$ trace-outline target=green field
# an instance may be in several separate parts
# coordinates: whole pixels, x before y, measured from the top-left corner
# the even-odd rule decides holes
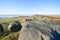
[[[6,18],[4,19],[0,19],[0,23],[10,22],[16,20],[20,18]]]

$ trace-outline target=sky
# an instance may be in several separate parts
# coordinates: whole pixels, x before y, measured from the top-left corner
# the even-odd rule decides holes
[[[60,15],[60,0],[0,0],[0,15],[32,15],[36,14],[45,15]]]

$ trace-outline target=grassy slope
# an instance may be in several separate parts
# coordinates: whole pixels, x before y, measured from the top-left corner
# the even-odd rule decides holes
[[[0,24],[3,24],[3,26],[5,30],[3,31],[6,31],[3,36],[0,37],[0,40],[10,40],[8,38],[12,37],[10,38],[13,39],[16,37],[16,40],[17,40],[17,36],[19,33],[20,32],[16,33],[11,33],[9,34],[6,26],[8,26],[9,23],[15,21],[15,20],[19,20],[19,18],[7,18],[5,19],[0,19]],[[8,33],[9,35],[7,35]],[[5,35],[7,36],[4,36]],[[15,35],[16,35],[16,36],[15,37]]]

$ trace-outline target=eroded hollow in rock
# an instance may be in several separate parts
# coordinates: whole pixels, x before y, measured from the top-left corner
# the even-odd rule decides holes
[[[0,24],[0,34],[1,36],[4,30],[2,24]]]
[[[18,21],[14,21],[16,22],[11,23],[9,27],[7,28],[10,29],[11,32],[16,32],[21,30],[22,26],[20,22]]]
[[[0,23],[0,32],[3,32],[3,27]]]

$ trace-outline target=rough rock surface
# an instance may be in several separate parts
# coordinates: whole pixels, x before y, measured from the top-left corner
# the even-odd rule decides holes
[[[60,24],[59,23],[49,22],[46,21],[46,22],[33,21],[29,21],[25,22],[25,23],[24,27],[22,27],[18,40],[60,40]]]

